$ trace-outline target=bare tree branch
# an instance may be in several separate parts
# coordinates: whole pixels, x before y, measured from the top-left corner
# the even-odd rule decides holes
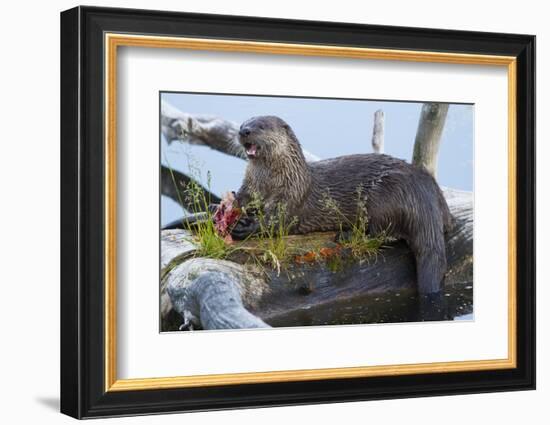
[[[246,155],[242,147],[236,140],[239,126],[236,123],[212,116],[202,115],[193,115],[180,111],[165,101],[161,102],[161,130],[169,143],[177,140],[192,144],[205,145],[217,151],[244,159],[246,159]]]
[[[374,115],[374,119],[372,141],[372,146],[375,153],[384,153],[384,112],[381,110],[377,110]]]
[[[161,194],[169,197],[182,206],[185,210],[193,210],[194,207],[184,195],[184,192],[187,186],[194,180],[185,174],[173,169],[171,169],[161,164]],[[218,196],[212,193],[197,182],[195,182],[202,190],[205,199],[209,200],[212,203],[218,203],[222,200]]]
[[[448,110],[450,104],[438,103],[425,103],[422,107],[419,123],[415,140],[412,162],[414,165],[423,166],[435,177],[437,173],[437,166],[438,152]]]
[[[161,102],[161,130],[167,141],[171,143],[176,140],[192,144],[205,145],[217,151],[243,159],[247,158],[243,148],[237,139],[239,125],[233,122],[218,117],[205,115],[195,115],[183,112],[179,110],[165,101]],[[304,150],[304,154],[308,162],[316,161],[321,158]]]

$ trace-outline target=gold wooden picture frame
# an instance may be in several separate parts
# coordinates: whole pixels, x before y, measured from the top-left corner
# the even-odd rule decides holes
[[[533,85],[534,37],[521,35],[485,34],[483,43],[476,43],[479,34],[349,25],[171,13],[144,12],[134,15],[130,11],[79,7],[62,13],[62,41],[63,101],[62,156],[63,178],[74,178],[64,189],[64,207],[62,245],[65,271],[62,277],[62,411],[76,417],[86,417],[230,407],[363,399],[426,394],[446,394],[506,388],[533,388],[534,380],[534,186]],[[361,59],[492,66],[506,68],[508,84],[508,324],[508,357],[503,359],[260,372],[120,379],[117,372],[117,56],[121,47],[138,47]],[[418,386],[424,376],[437,375],[435,385]],[[161,22],[167,19],[173,23],[169,35]],[[296,29],[296,35],[284,35],[288,26]],[[92,324],[92,317],[99,313],[102,319]],[[100,88],[102,96],[93,96],[93,90]],[[219,390],[211,396],[205,391],[209,388]],[[339,34],[341,38],[332,37],[326,29]],[[435,47],[447,41],[445,51]],[[396,376],[407,377],[400,385]],[[263,394],[261,399],[251,394]]]

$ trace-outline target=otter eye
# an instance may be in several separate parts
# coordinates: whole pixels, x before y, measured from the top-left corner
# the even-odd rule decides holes
[[[260,130],[265,130],[265,126],[262,124],[260,124],[259,127]]]

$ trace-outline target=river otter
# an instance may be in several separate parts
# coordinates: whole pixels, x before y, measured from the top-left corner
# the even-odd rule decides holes
[[[365,201],[368,218],[368,233],[373,234],[384,232],[388,235],[406,241],[413,252],[416,260],[418,289],[421,294],[434,294],[440,292],[446,268],[446,257],[444,233],[450,229],[452,218],[439,186],[431,175],[424,169],[384,154],[363,154],[349,155],[310,163],[306,162],[299,141],[290,126],[280,118],[275,116],[253,117],[242,124],[239,131],[239,141],[244,148],[249,159],[243,183],[236,195],[240,205],[246,205],[256,192],[263,201],[266,217],[276,215],[277,204],[285,204],[287,216],[296,217],[297,221],[290,232],[298,234],[316,231],[340,230],[342,218],[327,211],[325,198],[328,193],[343,214],[352,222],[356,219],[358,188]],[[234,238],[242,239],[259,230],[257,219],[245,216],[238,221],[231,233]]]

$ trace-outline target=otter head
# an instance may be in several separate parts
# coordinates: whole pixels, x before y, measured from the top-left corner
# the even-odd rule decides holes
[[[276,159],[282,155],[288,157],[289,153],[297,151],[301,152],[299,144],[291,128],[285,121],[278,117],[274,116],[261,116],[250,118],[241,125],[239,132],[239,141],[244,148],[248,158],[254,161],[263,161]]]

